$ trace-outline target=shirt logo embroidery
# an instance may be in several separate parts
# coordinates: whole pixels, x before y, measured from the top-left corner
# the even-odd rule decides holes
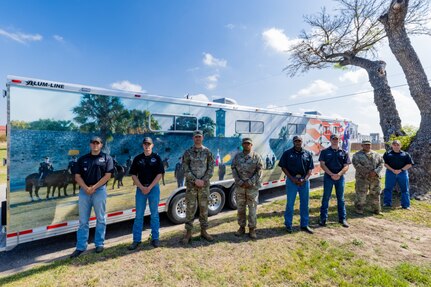
[[[105,162],[105,160],[102,156],[100,159],[99,157],[99,162]]]
[[[157,161],[156,158],[151,158],[151,162],[154,163]]]

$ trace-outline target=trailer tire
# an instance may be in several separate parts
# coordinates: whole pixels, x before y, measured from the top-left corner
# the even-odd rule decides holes
[[[225,204],[226,197],[224,192],[221,188],[217,187],[211,187],[210,190],[208,209],[208,215],[210,216],[218,214],[223,208]]]
[[[182,192],[174,196],[169,205],[169,207],[167,213],[168,218],[175,224],[180,224],[185,223],[186,219],[186,207],[185,194],[186,193]],[[197,205],[196,203],[196,208],[194,212],[194,214],[196,213],[197,209]]]
[[[234,185],[233,185],[230,190],[227,197],[227,203],[229,207],[230,208],[234,210],[238,209],[237,208],[236,195],[236,190]]]

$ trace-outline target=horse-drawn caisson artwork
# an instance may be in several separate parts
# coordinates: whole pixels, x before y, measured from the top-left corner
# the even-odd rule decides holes
[[[262,190],[284,184],[281,170],[277,167],[278,161],[284,151],[292,146],[293,135],[303,135],[305,148],[313,152],[316,167],[313,173],[316,177],[322,175],[317,160],[320,150],[328,146],[330,135],[336,133],[343,139],[343,148],[348,149],[350,140],[357,138],[357,126],[348,120],[326,118],[314,115],[302,115],[216,102],[203,102],[186,99],[170,98],[147,94],[105,89],[79,85],[9,76],[7,87],[7,139],[8,143],[7,160],[8,180],[0,190],[0,194],[5,195],[7,212],[3,212],[1,235],[7,239],[0,251],[20,243],[76,230],[78,221],[78,187],[71,172],[77,158],[89,152],[89,140],[94,134],[104,138],[103,150],[115,159],[115,171],[108,183],[107,224],[134,218],[134,207],[135,187],[128,173],[133,158],[142,152],[142,139],[147,136],[153,137],[155,151],[162,157],[166,172],[161,183],[161,199],[158,212],[167,212],[169,218],[176,224],[185,220],[184,178],[181,174],[181,157],[185,150],[192,145],[192,132],[200,128],[204,134],[204,143],[213,153],[217,161],[211,187],[209,215],[217,214],[225,205],[236,209],[235,193],[230,166],[233,156],[241,150],[241,139],[248,136],[253,139],[255,151],[262,156],[265,166]]]

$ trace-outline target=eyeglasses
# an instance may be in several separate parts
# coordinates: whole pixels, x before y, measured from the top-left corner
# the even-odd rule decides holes
[[[102,144],[100,142],[96,141],[92,141],[91,144],[97,145]]]

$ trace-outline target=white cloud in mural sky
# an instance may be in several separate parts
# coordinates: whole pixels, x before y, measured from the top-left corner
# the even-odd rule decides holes
[[[42,35],[38,34],[30,34],[18,32],[11,32],[0,28],[0,36],[3,36],[10,39],[23,44],[30,42],[38,41],[42,41],[43,37]]]
[[[134,92],[146,92],[146,91],[142,89],[142,86],[135,84],[132,83],[127,80],[123,80],[123,81],[116,82],[111,84],[111,88],[114,89],[127,91]]]

